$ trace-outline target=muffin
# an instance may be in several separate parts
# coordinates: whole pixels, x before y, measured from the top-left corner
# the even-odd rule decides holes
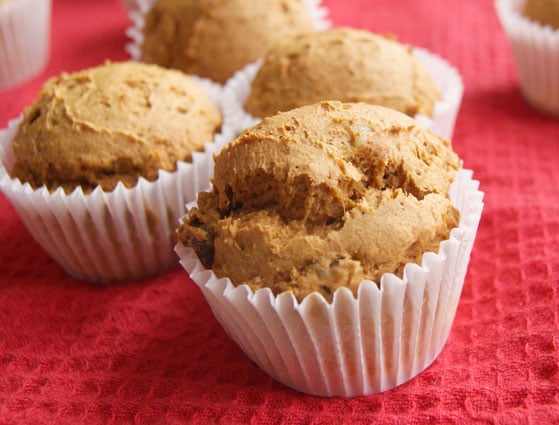
[[[46,82],[34,105],[25,110],[22,118],[3,131],[0,138],[2,163],[0,182],[2,190],[18,211],[31,233],[49,254],[71,275],[91,281],[134,280],[156,275],[177,264],[172,250],[175,240],[173,231],[186,203],[192,200],[196,192],[204,187],[210,177],[197,169],[206,169],[211,161],[204,152],[219,131],[222,119],[218,105],[220,93],[214,86],[187,76],[178,71],[168,70],[152,65],[127,62],[107,64],[71,74],[63,74]]]
[[[267,0],[258,2],[243,0],[223,0],[210,2],[199,0],[158,0],[146,15],[143,31],[143,43],[141,49],[141,60],[147,62],[201,76],[223,83],[237,70],[261,57],[268,47],[288,36],[313,30],[313,22],[304,3],[300,0]]]
[[[462,85],[459,75],[447,65],[442,64],[443,73],[439,71],[441,63],[426,57],[435,67],[424,66],[413,48],[404,45],[392,38],[374,34],[367,31],[341,27],[329,30],[303,34],[290,37],[272,47],[254,72],[247,69],[248,91],[230,95],[240,97],[238,108],[244,108],[251,116],[261,118],[283,111],[325,100],[338,100],[346,102],[363,102],[385,106],[402,112],[412,117],[421,116],[431,124],[436,119],[445,131],[444,137],[450,137],[462,94]],[[450,84],[443,78],[439,88],[435,76],[450,74]],[[446,114],[441,116],[441,105],[448,104]],[[454,92],[450,96],[446,95],[443,103],[442,90]],[[228,86],[239,83],[233,80]],[[237,80],[244,77],[236,76]]]
[[[446,140],[415,130],[413,120],[403,120],[388,109],[359,104],[324,102],[274,116],[241,133],[234,143],[225,147],[216,158],[212,192],[199,194],[198,207],[191,211],[188,223],[180,227],[179,240],[196,250],[203,263],[219,277],[227,276],[236,284],[247,284],[254,290],[267,286],[276,294],[291,290],[299,300],[316,291],[329,298],[339,286],[349,287],[356,295],[358,284],[365,279],[378,280],[385,273],[402,274],[404,265],[409,262],[420,262],[423,252],[437,250],[440,243],[458,223],[459,213],[450,203],[447,192],[460,162]],[[390,226],[383,225],[390,216]]]
[[[353,396],[382,391],[404,382],[428,366],[441,350],[454,317],[481,208],[481,195],[467,173],[459,169],[459,160],[446,139],[440,138],[400,112],[376,105],[327,101],[301,107],[269,117],[242,133],[216,156],[212,191],[198,193],[197,206],[192,207],[178,230],[177,251],[185,268],[202,290],[219,320],[246,353],[265,371],[288,386],[307,393],[326,396]]]
[[[51,14],[51,0],[0,0],[0,90],[8,89],[23,83],[39,74],[45,67],[49,58]]]
[[[526,102],[532,107],[540,112],[554,116],[559,116],[559,31],[557,27],[559,20],[559,3],[555,1],[531,0],[496,0],[495,5],[502,27],[511,45],[518,75],[520,90]]]
[[[64,74],[47,82],[35,103],[27,109],[13,141],[13,148],[16,160],[10,175],[35,188],[45,185],[50,191],[62,186],[67,193],[80,186],[86,194],[99,185],[105,191],[112,191],[119,181],[126,187],[134,187],[141,176],[150,182],[157,179],[159,170],[174,171],[178,161],[191,161],[193,152],[202,151],[205,142],[213,139],[221,124],[221,114],[203,87],[197,82],[177,71],[163,69],[156,66],[130,62],[108,63],[102,66],[71,74]]]
[[[349,102],[364,102],[386,106],[413,116],[419,113],[430,116],[433,112],[435,102],[440,99],[440,92],[432,78],[415,57],[412,50],[394,40],[365,31],[347,28],[337,28],[330,30],[298,35],[284,40],[271,48],[263,59],[263,63],[255,77],[245,108],[253,116],[262,118],[283,111],[325,100],[334,99]]]

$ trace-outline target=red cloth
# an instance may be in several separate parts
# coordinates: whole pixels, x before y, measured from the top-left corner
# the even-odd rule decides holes
[[[396,34],[400,40],[424,47],[452,62],[463,75],[466,90],[453,141],[454,147],[482,185],[486,204],[454,325],[447,343],[437,361],[416,379],[386,393],[351,399],[323,399],[297,393],[270,379],[235,346],[218,324],[198,289],[180,269],[150,281],[99,286],[69,278],[35,243],[4,196],[0,197],[0,424],[49,423],[201,423],[326,424],[349,423],[412,424],[559,424],[559,284],[559,121],[538,114],[525,105],[517,89],[517,79],[509,45],[499,25],[491,0],[326,0],[334,25],[347,25]],[[0,123],[2,127],[32,101],[45,79],[62,71],[73,71],[111,59],[125,59],[127,17],[117,0],[54,0],[51,62],[45,72],[26,86],[0,94]]]

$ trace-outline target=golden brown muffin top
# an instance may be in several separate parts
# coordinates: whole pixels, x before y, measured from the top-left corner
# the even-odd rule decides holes
[[[450,203],[448,190],[460,162],[448,141],[437,136],[403,114],[384,107],[361,103],[322,102],[275,115],[246,130],[216,156],[212,191],[199,193],[197,209],[191,210],[188,219],[179,229],[179,240],[195,249],[202,261],[220,277],[229,276],[235,285],[246,283],[254,289],[269,287],[276,294],[291,290],[299,300],[315,290],[329,298],[338,287],[346,286],[355,293],[360,282],[365,279],[378,281],[384,272],[402,273],[403,267],[408,262],[420,263],[423,252],[438,251],[439,242],[448,238],[451,229],[457,225],[459,213]]]
[[[13,144],[16,163],[11,174],[36,188],[45,184],[50,191],[62,186],[68,193],[80,185],[87,193],[98,185],[110,192],[120,180],[128,187],[135,186],[140,175],[149,180],[156,180],[159,170],[174,171],[178,160],[190,160],[193,152],[203,149],[203,144],[211,140],[221,124],[221,114],[201,85],[181,72],[163,69],[156,66],[130,62],[112,63],[70,74],[65,73],[48,81],[44,86],[37,101],[25,111]]]
[[[212,0],[158,0],[146,17],[142,50],[142,60],[148,62],[206,77],[223,84],[233,73],[262,56],[269,47],[288,36],[314,30],[311,17],[301,0]]]
[[[523,13],[526,17],[543,25],[548,25],[555,29],[559,29],[559,0],[527,0],[524,6]]]
[[[284,111],[323,100],[338,100],[348,102],[364,102],[389,107],[412,116],[417,114],[432,115],[434,105],[440,98],[439,90],[431,77],[414,56],[412,49],[392,39],[365,31],[341,27],[333,29],[294,36],[286,39],[269,50],[252,84],[251,92],[245,106],[249,113],[257,117],[269,116],[279,111]]]

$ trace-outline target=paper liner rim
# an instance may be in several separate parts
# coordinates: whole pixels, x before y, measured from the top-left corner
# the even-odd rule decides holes
[[[496,0],[493,2],[502,25],[507,32],[511,31],[511,34],[518,34],[522,31],[530,31],[533,37],[537,37],[541,42],[550,36],[555,42],[559,42],[559,29],[555,29],[549,25],[544,25],[537,21],[532,20],[522,15],[520,8],[523,4],[523,0]]]
[[[524,16],[521,11],[523,0],[495,0],[494,5],[502,28],[509,42],[513,55],[518,78],[519,87],[524,101],[532,108],[544,114],[555,118],[559,116],[559,30],[530,19]]]

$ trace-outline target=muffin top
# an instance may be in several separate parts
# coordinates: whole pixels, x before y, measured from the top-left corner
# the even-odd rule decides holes
[[[178,230],[179,240],[196,251],[202,262],[219,277],[228,276],[235,285],[246,283],[254,289],[268,287],[276,294],[291,290],[299,300],[315,290],[329,299],[338,287],[346,286],[355,293],[360,282],[365,279],[378,281],[384,272],[402,273],[404,265],[409,262],[419,263],[424,252],[437,251],[440,243],[458,223],[459,213],[448,199],[448,190],[460,162],[448,141],[437,136],[402,113],[376,105],[328,101],[302,107],[270,117],[243,132],[216,156],[212,191],[199,193],[197,208],[193,208]]]
[[[140,176],[150,180],[157,179],[159,170],[174,171],[178,160],[190,160],[193,152],[203,149],[204,143],[213,139],[214,132],[221,126],[221,115],[202,86],[197,82],[178,71],[167,70],[156,66],[129,62],[110,63],[94,68],[53,78],[45,84],[36,102],[26,110],[13,141],[13,148],[16,160],[11,174],[36,188],[45,184],[50,191],[60,187],[69,192],[79,186],[87,193],[99,185],[106,191],[111,191],[120,180],[128,187],[134,186]]]
[[[245,108],[252,115],[258,117],[270,116],[279,111],[284,111],[323,100],[338,100],[348,102],[363,102],[390,107],[411,116],[418,114],[432,116],[434,104],[440,99],[439,90],[431,77],[414,56],[412,48],[403,45],[392,39],[365,31],[341,27],[333,29],[294,36],[284,40],[269,50],[253,82]]]
[[[269,47],[288,36],[313,30],[313,24],[307,9],[301,0],[213,0],[158,0],[147,15],[144,28],[144,40],[142,48],[142,61],[153,63],[166,67],[179,69],[186,72],[210,78],[216,82],[223,83],[237,70],[261,57]]]
[[[559,0],[527,0],[524,6],[523,13],[526,17],[543,25],[548,25],[555,29],[559,29]]]

